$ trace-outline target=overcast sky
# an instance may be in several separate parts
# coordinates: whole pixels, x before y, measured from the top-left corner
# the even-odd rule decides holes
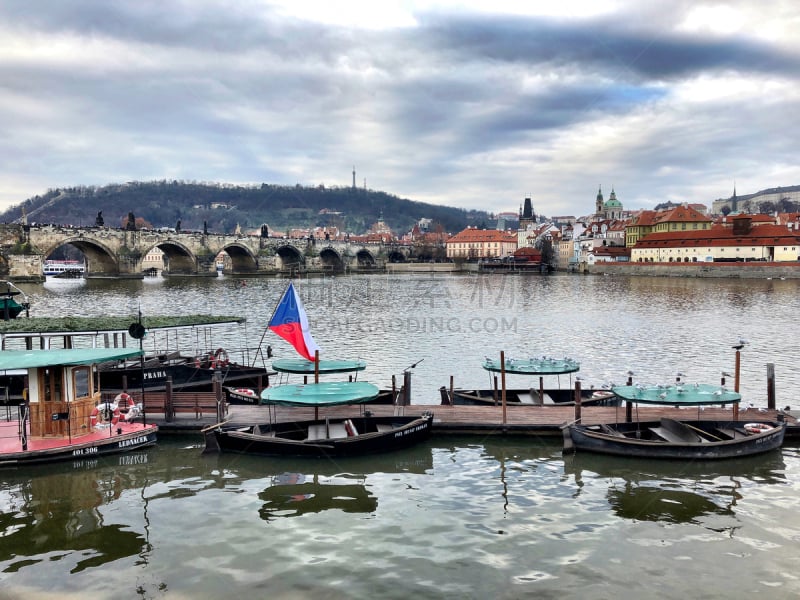
[[[800,4],[795,0],[701,1],[527,0],[457,1],[151,0],[1,0],[0,5],[0,207],[4,208],[55,187],[169,179],[192,181],[350,186],[355,166],[357,185],[420,201],[492,211],[518,210],[525,197],[532,197],[535,212],[551,216],[593,213],[598,185],[607,199],[613,186],[626,209],[649,208],[666,201],[710,203],[714,199],[770,187],[800,184]]]

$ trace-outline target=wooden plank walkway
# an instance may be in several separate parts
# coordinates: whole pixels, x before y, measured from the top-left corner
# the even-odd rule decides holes
[[[429,410],[434,413],[433,434],[562,436],[561,425],[574,420],[574,407],[542,406],[506,407],[504,422],[502,407],[449,406],[445,405],[413,405],[407,406],[371,405],[365,408],[377,416],[388,416],[396,414],[417,415]],[[314,419],[314,408],[298,408],[230,405],[228,419],[232,423],[243,424],[270,422],[270,410],[277,421]],[[706,408],[702,411],[664,407],[640,407],[633,412],[634,420],[657,420],[663,417],[682,419],[730,419],[732,412],[729,408]],[[214,423],[207,414],[199,419],[179,415],[172,423],[163,422],[163,415],[148,415],[148,420],[158,423],[163,431],[195,431]],[[625,420],[625,407],[591,407],[582,407],[582,422],[588,424],[610,423]],[[743,422],[750,420],[776,420],[777,411],[762,411],[750,409],[739,413],[739,420]],[[319,416],[346,417],[359,407],[342,406],[320,409]],[[796,418],[788,417],[787,437],[800,436],[800,427]]]

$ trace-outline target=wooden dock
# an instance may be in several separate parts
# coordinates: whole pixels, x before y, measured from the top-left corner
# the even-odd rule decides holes
[[[496,435],[562,436],[561,426],[575,419],[575,411],[573,406],[532,406],[496,407],[429,405],[394,406],[390,405],[372,405],[363,407],[343,406],[320,409],[319,416],[342,417],[352,415],[354,410],[367,409],[377,416],[390,416],[395,414],[418,415],[426,411],[434,412],[432,434]],[[229,422],[239,424],[265,423],[270,421],[270,412],[273,419],[280,421],[314,419],[314,408],[297,408],[231,405],[227,417]],[[662,417],[681,419],[730,419],[732,412],[730,408],[707,408],[700,410],[653,406],[633,410],[633,420],[656,420]],[[214,423],[213,417],[206,412],[198,419],[192,414],[180,414],[172,421],[166,422],[160,414],[148,415],[148,422],[159,423],[160,431],[166,433],[194,432]],[[612,423],[625,420],[626,407],[585,406],[581,411],[582,422],[588,424]],[[776,420],[778,411],[751,409],[739,412],[739,421]],[[800,438],[800,427],[796,416],[788,416],[786,438]]]

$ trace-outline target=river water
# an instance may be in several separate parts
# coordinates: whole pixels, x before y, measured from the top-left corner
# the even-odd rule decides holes
[[[615,459],[583,455],[563,456],[559,441],[520,438],[434,437],[429,443],[399,453],[337,462],[202,455],[199,436],[161,438],[157,447],[129,455],[0,472],[0,598],[487,598],[796,597],[800,592],[800,451],[794,446],[752,459],[699,464]],[[414,362],[413,402],[438,404],[438,389],[453,377],[457,386],[489,385],[479,366],[484,356],[568,355],[582,362],[581,376],[590,383],[622,382],[630,369],[642,383],[672,381],[680,369],[689,381],[718,381],[723,370],[733,372],[735,343],[741,337],[750,340],[742,353],[742,393],[756,407],[765,405],[766,363],[775,364],[779,405],[796,403],[791,392],[800,384],[794,322],[799,308],[798,282],[567,276],[436,276],[318,278],[295,281],[310,317],[312,333],[328,358],[366,358],[369,367],[360,377],[382,385]],[[27,288],[37,315],[90,314],[169,314],[208,313],[246,316],[248,322],[212,342],[244,355],[259,345],[285,280],[219,278],[214,280],[113,282],[56,281]],[[291,356],[291,349],[273,335],[265,336],[277,356]],[[144,344],[161,344],[154,333]]]

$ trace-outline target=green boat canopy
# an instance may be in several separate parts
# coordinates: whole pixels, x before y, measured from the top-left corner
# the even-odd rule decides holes
[[[87,348],[85,349],[60,349],[38,350],[10,350],[0,351],[0,371],[22,369],[69,365],[84,365],[141,356],[142,350],[130,348]]]
[[[319,374],[325,374],[349,372],[360,371],[366,369],[366,362],[362,360],[319,360]],[[272,362],[272,368],[276,371],[286,373],[312,375],[315,373],[315,362],[302,359],[279,359]]]
[[[556,358],[542,357],[540,358],[519,359],[509,358],[505,359],[505,372],[509,374],[540,375],[555,375],[571,373],[579,371],[581,363],[569,358],[558,359]],[[497,359],[486,358],[483,364],[483,368],[488,371],[501,372],[501,361]]]
[[[729,391],[720,385],[704,384],[682,384],[680,385],[654,386],[616,386],[611,389],[616,395],[628,402],[677,406],[694,406],[716,404],[729,404],[741,402],[741,396],[738,392]]]
[[[290,385],[283,385],[267,388],[261,392],[261,404],[288,406],[320,407],[347,404],[357,404],[369,401],[377,397],[379,393],[379,388],[373,384],[362,382],[327,382],[321,383]]]

